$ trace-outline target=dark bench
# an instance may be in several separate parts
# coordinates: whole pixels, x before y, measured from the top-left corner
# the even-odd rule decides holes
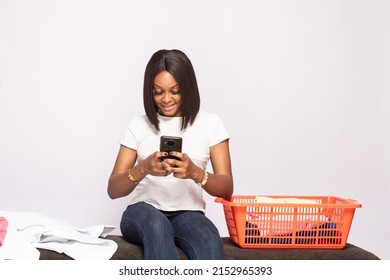
[[[317,249],[243,249],[237,246],[227,237],[222,237],[225,259],[230,260],[380,260],[377,256],[372,253],[351,244],[347,243],[344,249],[339,250]],[[143,259],[143,251],[142,247],[126,242],[121,236],[109,235],[107,238],[115,241],[118,245],[118,249],[112,257],[111,260],[139,260]],[[52,251],[39,248],[41,260],[72,260],[69,256]],[[184,253],[179,249],[178,249],[181,259],[187,259]]]

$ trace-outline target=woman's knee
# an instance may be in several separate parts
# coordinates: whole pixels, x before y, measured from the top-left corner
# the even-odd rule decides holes
[[[180,247],[184,250],[189,258],[194,259],[223,259],[223,245],[218,230],[210,220],[202,214],[188,212],[190,213],[183,213],[182,217],[175,219],[175,227],[176,241]]]
[[[129,206],[125,211],[124,211],[120,225],[123,236],[128,239],[129,237],[135,235],[139,237],[135,239],[139,242],[143,242],[147,239],[158,239],[164,236],[166,239],[166,236],[173,236],[173,230],[167,218],[158,210],[152,206],[142,202]]]

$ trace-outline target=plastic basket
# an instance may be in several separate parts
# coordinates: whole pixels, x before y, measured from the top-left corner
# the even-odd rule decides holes
[[[363,206],[353,200],[330,196],[266,196],[269,198],[293,198],[313,201],[313,204],[290,203],[260,203],[256,202],[257,196],[233,196],[229,199],[216,198],[216,202],[223,204],[224,213],[230,237],[232,241],[242,248],[284,248],[288,249],[293,248],[312,249],[341,249],[345,247],[354,215],[355,209]]]

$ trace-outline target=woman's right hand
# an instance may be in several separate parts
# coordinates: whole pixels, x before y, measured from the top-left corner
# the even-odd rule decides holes
[[[143,167],[146,173],[155,176],[166,176],[170,174],[171,172],[166,169],[169,169],[170,165],[160,160],[162,156],[166,156],[168,154],[165,152],[161,152],[157,151],[152,154],[145,159],[140,163]]]
[[[161,156],[167,155],[163,152],[155,152],[142,161],[138,164],[136,164],[137,155],[137,151],[123,146],[121,146],[112,172],[110,176],[107,189],[109,196],[113,199],[126,196],[132,192],[136,187],[138,185],[128,178],[129,173],[129,169],[131,169],[131,174],[135,182],[140,182],[148,174],[156,176],[166,176],[172,173],[167,170],[170,166],[166,163],[160,161]]]

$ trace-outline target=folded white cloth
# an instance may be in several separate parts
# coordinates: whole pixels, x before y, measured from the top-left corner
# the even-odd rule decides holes
[[[252,228],[255,228],[257,233],[261,236],[273,236],[289,234],[295,230],[298,231],[312,229],[328,221],[328,216],[321,214],[321,207],[306,207],[309,205],[320,205],[320,203],[314,200],[298,198],[276,198],[264,196],[256,196],[254,202],[259,204],[260,209],[255,208],[253,212],[249,211],[248,214],[247,220]],[[283,206],[286,204],[299,204],[298,208],[294,214],[291,207]],[[277,206],[267,206],[267,204],[277,204]]]
[[[106,260],[110,259],[117,249],[118,245],[114,241],[100,238],[106,236],[116,227],[105,225],[97,225],[86,228],[78,228],[59,220],[50,218],[34,212],[8,212],[0,211],[0,215],[5,216],[15,230],[7,233],[7,243],[12,243],[9,245],[19,252],[11,252],[7,251],[6,257],[0,253],[0,258],[15,259],[19,258],[19,253],[25,249],[27,255],[28,246],[20,247],[19,245],[16,249],[16,244],[12,244],[13,239],[23,240],[25,244],[29,244],[35,248],[47,249],[66,254],[74,259],[102,260]],[[9,235],[11,235],[11,241],[8,240]],[[31,257],[33,254],[29,254]]]
[[[254,203],[268,203],[293,204],[320,204],[314,200],[309,199],[297,198],[293,197],[281,198],[276,197],[260,196],[256,196],[254,201],[256,202]]]

